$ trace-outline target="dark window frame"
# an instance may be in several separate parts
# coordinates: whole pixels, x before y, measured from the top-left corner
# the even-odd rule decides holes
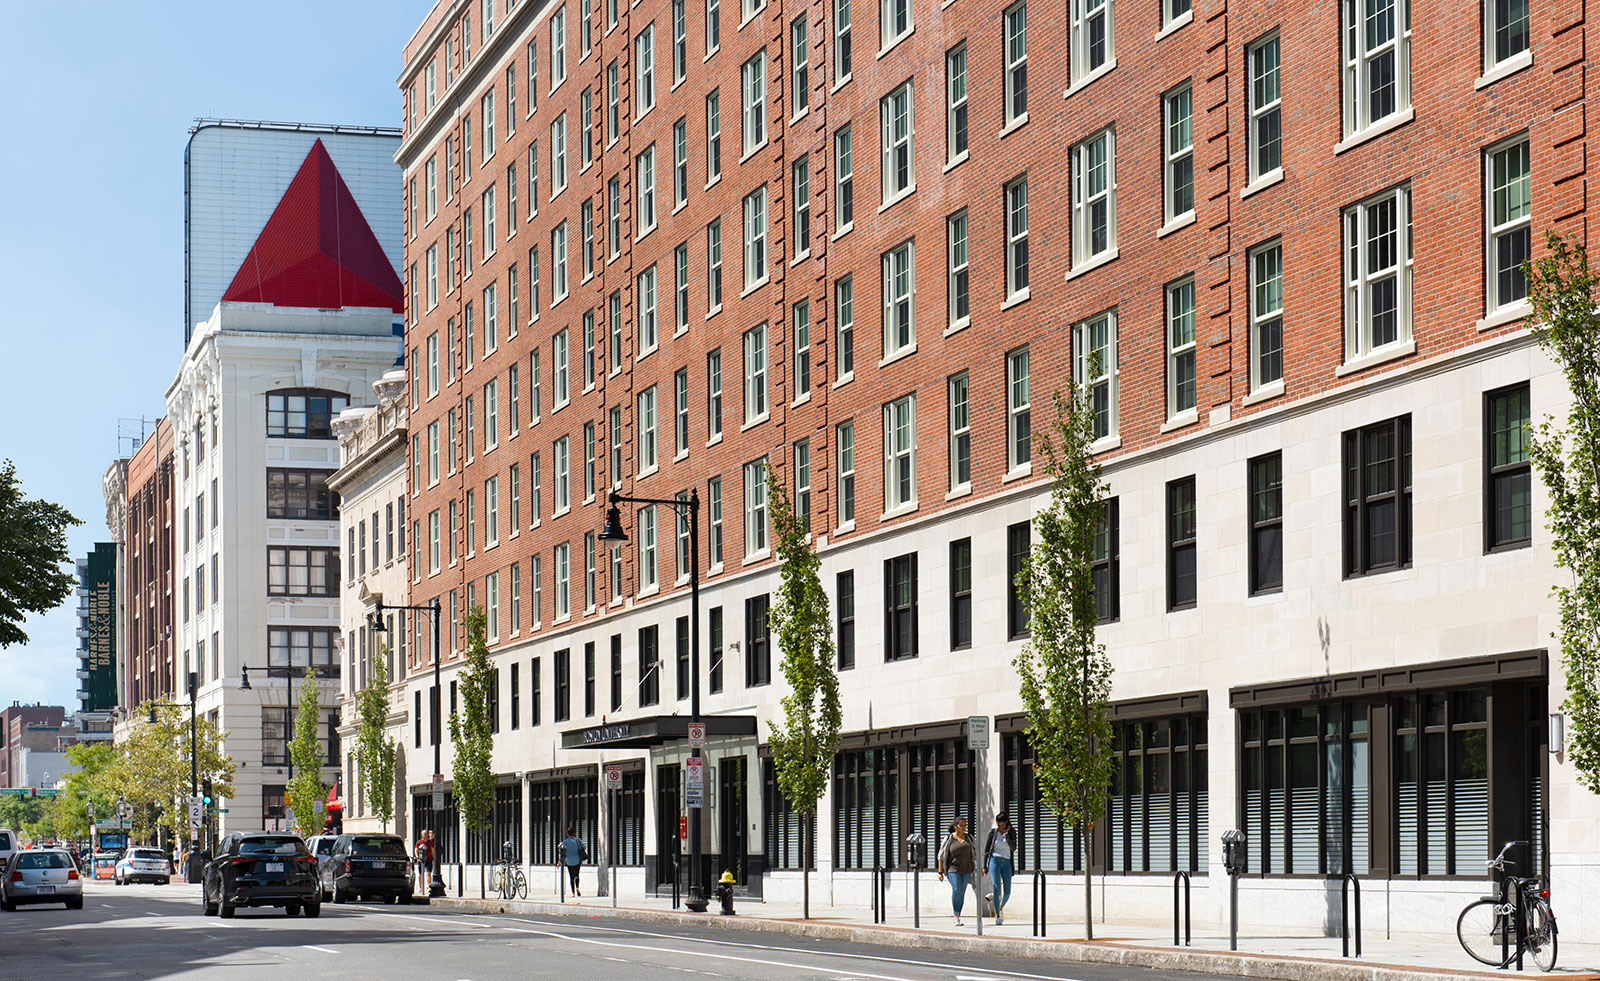
[[[950,647],[952,651],[972,648],[973,619],[972,612],[972,553],[970,536],[949,543],[949,611]]]
[[[1198,573],[1197,560],[1198,505],[1195,475],[1167,482],[1165,498],[1166,552],[1166,596],[1168,612],[1194,609],[1197,604]],[[1187,512],[1183,510],[1185,492],[1187,496]]]
[[[638,702],[641,707],[657,705],[660,699],[660,690],[659,629],[653,624],[638,628]]]
[[[745,602],[745,628],[746,688],[769,685],[772,679],[770,633],[770,594],[761,595],[747,598]]]
[[[268,545],[268,595],[288,597],[334,597],[340,594],[339,548]],[[282,584],[275,584],[273,559],[277,553],[284,553],[284,577]],[[306,582],[303,588],[295,590],[290,572],[297,568],[304,570]],[[323,571],[323,581],[319,589],[314,572],[320,567]],[[305,558],[303,564],[295,565],[296,552]]]
[[[309,520],[336,520],[339,516],[340,507],[339,494],[328,489],[327,481],[336,471],[316,468],[267,468],[266,473],[266,517]]]
[[[1025,589],[1017,584],[1017,580],[1031,551],[1031,521],[1012,523],[1007,528],[1006,546],[1007,564],[1006,590],[1007,604],[1007,634],[1009,640],[1025,639],[1031,635],[1029,624],[1030,616]]]
[[[919,656],[918,593],[917,552],[912,552],[884,560],[884,589],[885,607],[884,630],[884,659],[885,663],[913,659]],[[896,591],[904,591],[905,595],[897,600]]]
[[[853,670],[856,664],[855,609],[855,573],[853,569],[839,572],[836,576],[835,611],[836,615],[836,648],[837,670]]]
[[[1281,450],[1251,458],[1247,463],[1247,520],[1249,529],[1248,550],[1248,589],[1251,596],[1283,592],[1283,524],[1282,459]]]
[[[570,708],[571,682],[571,648],[563,648],[554,652],[555,678],[553,718],[556,723],[568,721],[571,716]]]
[[[1095,592],[1097,623],[1115,622],[1120,619],[1120,502],[1118,497],[1111,497],[1101,502],[1100,516],[1097,521],[1091,570],[1091,577]]]
[[[1343,578],[1354,578],[1409,568],[1412,563],[1412,519],[1411,417],[1403,415],[1347,431],[1342,435],[1343,551]],[[1373,559],[1374,513],[1390,503],[1395,508],[1392,529],[1394,540],[1392,561]],[[1385,462],[1396,470],[1391,489],[1377,492],[1364,491],[1362,478],[1371,475],[1372,468]],[[1371,452],[1371,441],[1385,435],[1391,439],[1392,451],[1381,459]]]
[[[1527,381],[1487,392],[1484,396],[1484,548],[1485,554],[1531,547],[1533,521],[1531,461],[1527,451],[1531,430],[1531,388]],[[1508,436],[1510,431],[1497,428],[1497,409],[1500,402],[1520,397],[1523,421],[1522,460],[1498,464],[1497,444],[1503,432]],[[1502,503],[1502,482],[1521,482],[1527,502],[1527,535],[1502,535],[1498,516],[1505,507]]]
[[[266,422],[265,431],[268,438],[335,439],[331,421],[352,404],[350,394],[317,388],[290,388],[266,392]],[[288,401],[294,397],[306,400],[299,411],[303,421],[299,427],[290,427],[289,420],[292,411]],[[275,427],[274,416],[281,416],[281,422]],[[274,408],[274,401],[282,399],[281,407]],[[334,405],[339,400],[344,400],[342,405]],[[283,430],[275,432],[275,428]]]

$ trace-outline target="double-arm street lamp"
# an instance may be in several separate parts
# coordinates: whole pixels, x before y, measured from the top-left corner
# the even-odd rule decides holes
[[[699,533],[698,516],[700,504],[697,491],[692,488],[687,498],[658,499],[626,496],[614,491],[610,493],[604,526],[598,537],[602,541],[619,543],[628,541],[628,537],[622,526],[619,503],[670,506],[681,517],[686,511],[689,522],[691,618],[690,623],[690,720],[697,722],[701,719],[700,691],[699,616]],[[691,804],[688,814],[691,860],[686,906],[697,912],[705,912],[707,905],[702,879],[701,806]]]
[[[191,766],[191,801],[199,795],[196,726],[197,673],[192,671],[187,675],[189,705],[191,717],[190,722],[191,750],[190,756]],[[191,821],[190,832],[190,854],[197,857],[199,850],[198,830]],[[198,859],[190,861],[186,880],[192,884],[200,881]],[[156,708],[178,708],[182,707],[169,703],[151,703],[148,718],[149,723],[154,724],[157,720]],[[248,687],[247,679],[243,687]]]
[[[383,613],[387,610],[411,611],[429,614],[432,622],[432,639],[433,685],[431,697],[431,716],[430,731],[434,752],[434,775],[442,774],[441,750],[442,746],[441,717],[442,703],[440,673],[441,650],[440,637],[441,602],[437,595],[429,605],[385,605],[381,594],[372,593],[376,608],[369,614],[369,629],[379,633],[388,632]],[[436,842],[434,849],[429,888],[430,896],[443,896],[445,891]]]

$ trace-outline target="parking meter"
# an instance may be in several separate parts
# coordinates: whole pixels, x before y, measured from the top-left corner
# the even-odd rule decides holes
[[[1237,950],[1238,886],[1238,878],[1245,873],[1247,866],[1246,835],[1242,830],[1230,829],[1222,834],[1224,868],[1229,877],[1230,889],[1230,950]]]
[[[910,867],[919,869],[927,866],[927,849],[926,838],[921,832],[914,832],[906,837],[907,853],[907,862]]]
[[[907,863],[912,872],[913,886],[913,901],[914,928],[920,928],[920,871],[927,866],[927,843],[925,835],[919,832],[914,832],[906,837],[907,855]]]
[[[1223,862],[1226,872],[1231,876],[1236,877],[1245,873],[1247,868],[1246,835],[1242,830],[1233,829],[1223,833],[1221,837],[1223,848]]]

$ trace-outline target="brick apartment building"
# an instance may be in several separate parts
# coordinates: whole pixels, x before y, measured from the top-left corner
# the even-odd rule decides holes
[[[125,525],[121,537],[125,606],[120,616],[119,700],[123,713],[131,713],[145,701],[174,701],[184,691],[175,673],[173,583],[174,555],[173,517],[174,473],[174,442],[171,424],[164,417],[128,461],[126,503],[122,513]]]
[[[1579,789],[1547,731],[1565,689],[1550,637],[1555,573],[1524,446],[1528,420],[1564,410],[1567,390],[1527,333],[1519,265],[1548,230],[1587,235],[1585,24],[1577,6],[465,0],[438,3],[406,46],[401,77],[410,404],[411,604],[442,600],[448,707],[432,703],[427,617],[412,618],[410,732],[414,791],[424,790],[443,713],[454,707],[464,610],[488,613],[497,676],[495,767],[503,774],[490,841],[515,840],[525,861],[552,862],[566,822],[605,833],[625,890],[649,889],[673,873],[688,709],[687,531],[668,507],[626,507],[627,545],[599,544],[607,493],[702,500],[702,690],[708,715],[755,719],[708,749],[707,864],[772,897],[797,893],[799,824],[772,779],[761,736],[783,693],[765,617],[774,583],[762,462],[808,513],[831,594],[844,691],[844,742],[816,826],[821,896],[864,904],[872,867],[904,864],[904,835],[934,837],[957,812],[985,827],[1001,807],[1020,820],[1020,869],[1056,872],[1054,908],[1075,900],[1074,873],[1104,873],[1109,919],[1160,919],[1167,881],[1141,873],[1219,866],[1217,835],[1240,826],[1250,837],[1241,915],[1299,926],[1322,925],[1337,876],[1352,871],[1404,896],[1411,911],[1392,930],[1447,934],[1457,907],[1481,891],[1483,861],[1505,839],[1532,839],[1529,861],[1565,897],[1564,932],[1600,936],[1594,892],[1597,802]],[[1028,437],[1054,419],[1053,395],[1080,384],[1091,391],[1108,490],[1099,635],[1115,665],[1119,763],[1114,802],[1091,842],[1064,828],[1037,800],[1012,665],[1027,617],[1011,585],[1046,492]],[[413,797],[418,827],[439,826],[448,860],[475,861],[449,815]],[[982,759],[965,748],[965,718],[988,715],[997,731]],[[1198,889],[1199,914],[1217,920],[1226,908],[1225,876]],[[599,763],[626,766],[615,809],[596,792]]]
[[[27,759],[30,754],[50,754],[48,758],[55,762],[64,748],[63,737],[70,746],[73,732],[63,706],[29,705],[14,702],[11,706],[0,709],[0,728],[4,741],[4,751],[0,753],[0,787],[41,786],[28,780],[31,775],[36,781],[41,775],[37,767],[29,767]],[[56,776],[61,776],[60,767],[55,766]],[[43,768],[51,768],[47,762]]]

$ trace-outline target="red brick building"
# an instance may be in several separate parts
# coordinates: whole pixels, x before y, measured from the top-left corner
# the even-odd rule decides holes
[[[130,713],[145,701],[174,701],[180,690],[174,659],[173,554],[173,431],[168,421],[163,418],[130,460],[127,475],[127,499],[123,551],[125,567],[126,601],[123,647],[127,663],[120,666],[123,710]]]
[[[847,664],[845,743],[821,823],[819,862],[840,873],[898,861],[897,837],[984,798],[1050,826],[1033,793],[1011,663],[1027,631],[1011,578],[1047,489],[1033,465],[1029,433],[1053,421],[1052,394],[1090,387],[1111,500],[1103,546],[1103,640],[1116,661],[1120,752],[1183,731],[1187,790],[1119,784],[1117,815],[1086,849],[1056,824],[1054,850],[1022,866],[1135,872],[1207,867],[1218,825],[1247,827],[1262,874],[1467,875],[1492,839],[1536,836],[1541,863],[1588,850],[1597,815],[1585,804],[1547,830],[1549,785],[1565,781],[1536,724],[1561,693],[1547,655],[1549,558],[1521,440],[1532,414],[1560,410],[1566,392],[1528,340],[1521,264],[1548,230],[1587,237],[1584,17],[1576,5],[1345,4],[1063,3],[601,0],[507,3],[439,3],[407,45],[402,76],[411,424],[412,604],[442,598],[448,659],[462,643],[462,610],[485,606],[497,665],[498,767],[508,774],[502,820],[543,860],[542,818],[596,813],[581,775],[604,749],[638,767],[638,862],[650,884],[670,843],[683,745],[623,739],[583,725],[686,710],[685,628],[687,566],[670,508],[626,510],[631,541],[614,555],[596,542],[608,490],[657,498],[698,491],[710,710],[773,717],[782,687],[764,625],[771,574],[762,459],[810,512]],[[1370,826],[1312,831],[1338,847],[1317,857],[1269,792],[1287,791],[1257,728],[1304,702],[1346,742],[1404,755],[1406,708],[1435,697],[1502,706],[1493,725],[1465,706],[1438,724],[1487,734],[1505,760],[1459,786],[1498,797],[1532,770],[1534,804],[1421,814],[1388,784],[1353,806]],[[796,832],[755,735],[711,750],[725,793],[707,849],[751,879],[788,865]],[[1432,681],[1385,682],[1370,703],[1318,702],[1296,679],[1349,676],[1395,664],[1442,666]],[[972,713],[992,715],[999,738],[984,787],[959,736]],[[429,647],[415,642],[414,752],[427,753],[422,714]],[[853,802],[895,796],[894,783],[966,790],[912,790],[874,816]],[[1110,899],[1112,916],[1136,907],[1133,886]],[[1428,852],[1446,824],[1461,852]],[[834,895],[867,886],[841,873]]]

